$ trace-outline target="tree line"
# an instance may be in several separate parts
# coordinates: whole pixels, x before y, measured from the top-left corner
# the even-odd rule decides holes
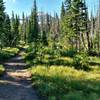
[[[61,10],[61,14],[60,18],[54,11],[54,16],[51,15],[47,13],[45,14],[43,11],[39,12],[38,9],[36,2],[36,0],[34,0],[34,4],[31,10],[31,13],[28,17],[23,11],[22,18],[18,15],[14,14],[14,12],[12,12],[12,16],[10,19],[9,16],[6,12],[5,14],[5,8],[3,0],[0,0],[0,46],[1,48],[5,46],[16,46],[19,42],[20,40],[25,42],[26,43],[34,43],[37,45],[38,43],[42,43],[44,46],[48,46],[51,42],[54,45],[59,43],[63,46],[66,45],[72,48],[72,49],[76,49],[78,51],[87,51],[89,52],[94,51],[99,52],[100,50],[100,10],[100,5],[99,7],[98,14],[95,16],[94,17],[91,13],[91,18],[89,18],[89,15],[88,8],[86,5],[86,1],[84,0],[66,0],[63,2],[62,3]]]

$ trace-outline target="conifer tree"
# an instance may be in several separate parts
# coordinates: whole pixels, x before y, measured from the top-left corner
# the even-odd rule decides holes
[[[62,20],[65,14],[65,10],[64,3],[62,1],[61,12],[61,20]]]
[[[17,45],[20,38],[19,37],[19,27],[20,23],[19,20],[19,16],[18,15],[14,16],[14,12],[12,12],[12,17],[11,26],[11,30],[13,37],[12,42],[12,46],[16,46]]]
[[[66,35],[68,39],[68,40],[71,44],[72,46],[76,47],[77,50],[80,50],[82,48],[86,48],[85,39],[84,37],[86,34],[87,38],[88,48],[90,48],[90,39],[88,29],[88,23],[87,25],[88,21],[88,16],[86,4],[84,0],[66,0],[65,3],[65,10],[66,8],[65,12],[64,21],[63,19],[61,26],[62,24],[62,29],[65,34],[66,32]]]
[[[16,36],[15,41],[15,45],[17,45],[19,40],[19,24],[20,24],[19,20],[19,16],[17,15],[16,14],[15,23],[15,38]]]
[[[4,37],[4,40],[5,46],[11,46],[12,40],[11,28],[10,19],[8,14],[5,14],[5,16],[4,29],[5,33],[3,37]]]
[[[39,16],[40,16],[40,22],[39,27],[40,25],[40,31],[41,35],[40,35],[42,38],[43,33],[45,30],[45,16],[43,12],[41,12]]]
[[[26,20],[25,18],[26,22],[25,20],[26,24],[25,22],[26,31],[26,35],[25,42],[28,43],[28,39],[29,31],[29,19],[26,15]]]
[[[44,46],[48,46],[47,34],[44,30],[42,36],[42,41]]]
[[[30,19],[31,23],[31,34],[30,32],[31,37],[30,42],[38,42],[39,38],[39,34],[38,23],[38,14],[37,9],[36,0],[34,0],[34,5],[32,10]]]
[[[46,15],[46,23],[45,28],[46,28],[45,30],[48,34],[50,31],[50,18],[48,12]]]
[[[5,16],[5,12],[4,11],[5,9],[3,0],[0,0],[0,46],[2,49],[3,43],[2,44],[3,40],[2,38],[4,34],[4,22],[5,18],[4,20]]]
[[[26,20],[24,12],[23,11],[22,18],[22,40],[25,41],[26,39]]]

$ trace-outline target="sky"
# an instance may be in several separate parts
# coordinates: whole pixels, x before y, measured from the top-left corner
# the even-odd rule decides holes
[[[25,11],[25,14],[29,15],[31,11],[32,5],[33,7],[33,1],[35,0],[4,0],[6,9],[6,12],[11,16],[12,11],[13,11],[17,14],[21,16],[23,11],[24,13]],[[65,1],[63,0],[36,0],[37,2],[38,10],[41,11],[42,11],[46,13],[47,12],[51,14],[52,15],[55,13],[53,12],[57,12],[59,16],[60,14],[62,1]],[[89,13],[90,13],[92,9],[95,16],[95,13],[96,15],[98,4],[98,0],[86,0],[88,8],[89,8]]]

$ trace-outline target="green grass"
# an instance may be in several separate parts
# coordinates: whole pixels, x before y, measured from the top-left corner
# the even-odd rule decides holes
[[[26,60],[27,63],[31,65],[35,64],[40,65],[40,64],[43,65],[62,65],[67,66],[65,65],[70,66],[71,66],[73,62],[73,59],[70,57],[53,57],[48,54],[44,54],[43,57],[40,57],[40,56],[36,58],[33,59],[33,55],[35,54],[29,53],[24,53],[23,56]]]
[[[35,56],[34,49],[35,48],[28,48],[26,52],[22,54],[24,57],[27,63],[33,66],[31,70],[32,74],[32,79],[33,85],[39,93],[43,100],[100,100],[100,65],[99,67],[100,62],[100,58],[96,57],[88,57],[88,55],[84,53],[81,53],[77,54],[75,50],[54,50],[50,48],[40,48],[36,54]],[[74,69],[75,68],[77,69]]]
[[[87,72],[80,70],[75,70],[74,68],[70,68],[66,66],[67,67],[61,66],[53,66],[49,67],[43,66],[38,66],[36,67],[32,67],[32,76],[33,86],[37,89],[38,89],[39,94],[43,97],[43,100],[100,100],[100,69],[98,72],[96,69],[89,72]]]
[[[8,47],[6,48],[2,48],[4,49],[0,50],[0,61],[3,61],[12,57],[16,55],[19,51],[20,50],[16,48],[12,48]]]
[[[97,56],[93,57],[89,57],[90,59],[89,63],[91,64],[89,65],[95,65],[93,66],[97,65],[100,66],[100,57],[95,57]]]
[[[0,65],[0,75],[2,75],[5,71],[5,67],[4,69],[3,65]]]

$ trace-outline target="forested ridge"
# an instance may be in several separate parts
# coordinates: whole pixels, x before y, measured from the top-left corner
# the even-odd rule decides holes
[[[0,76],[5,75],[8,67],[6,69],[4,62],[8,61],[12,58],[20,54],[27,66],[27,70],[31,72],[31,77],[30,75],[32,86],[37,92],[38,97],[40,97],[40,100],[95,100],[99,100],[100,98],[100,42],[100,0],[98,1],[99,5],[98,9],[97,14],[90,13],[86,4],[86,0],[65,0],[62,3],[60,17],[58,13],[54,12],[54,15],[47,13],[38,10],[38,6],[35,0],[34,0],[30,15],[26,15],[24,11],[21,16],[20,16],[12,11],[12,16],[9,16],[5,11],[5,4],[3,0],[0,0],[0,64]],[[34,100],[38,100],[36,99],[32,98]],[[24,100],[29,100],[28,98]]]

